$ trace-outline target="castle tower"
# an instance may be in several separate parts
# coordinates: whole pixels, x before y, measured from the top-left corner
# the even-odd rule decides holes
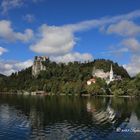
[[[46,68],[43,64],[42,62],[45,62],[50,59],[48,57],[40,56],[35,56],[34,62],[32,68],[32,74],[33,76],[37,76],[40,72],[41,71],[46,70]]]
[[[110,74],[110,82],[114,80],[114,77],[112,65],[111,63]]]

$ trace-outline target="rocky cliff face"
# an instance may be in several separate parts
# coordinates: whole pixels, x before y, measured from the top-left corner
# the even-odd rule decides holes
[[[41,71],[46,70],[46,66],[44,66],[42,62],[47,62],[45,61],[49,60],[49,58],[44,56],[35,56],[34,61],[32,68],[32,74],[33,76],[37,76],[40,72]]]

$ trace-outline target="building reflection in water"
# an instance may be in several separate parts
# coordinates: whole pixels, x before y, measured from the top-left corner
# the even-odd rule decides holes
[[[98,128],[107,128],[102,131],[107,131],[108,129],[108,133],[110,131],[116,131],[116,127],[117,129],[120,125],[121,128],[125,128],[129,122],[131,115],[131,111],[124,112],[120,110],[116,110],[111,106],[112,104],[112,100],[110,99],[106,99],[105,101],[104,99],[102,103],[101,101],[99,105],[99,101],[96,105],[96,102],[89,100],[87,102],[87,112],[91,113],[93,122],[98,125]]]

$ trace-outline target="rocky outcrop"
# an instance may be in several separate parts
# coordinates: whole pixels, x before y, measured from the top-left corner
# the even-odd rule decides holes
[[[42,62],[45,62],[49,60],[49,58],[44,56],[35,56],[34,61],[32,68],[32,75],[36,77],[36,75],[37,77],[40,72],[41,71],[46,70],[46,66],[42,64],[44,63]]]

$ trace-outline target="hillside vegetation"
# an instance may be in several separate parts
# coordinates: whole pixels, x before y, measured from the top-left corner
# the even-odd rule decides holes
[[[130,83],[130,79],[129,75],[125,69],[121,66],[120,66],[116,63],[114,63],[109,60],[99,59],[92,62],[79,63],[81,62],[69,62],[68,64],[62,63],[57,64],[56,62],[46,62],[43,64],[47,67],[46,71],[41,71],[39,75],[36,78],[32,76],[31,71],[31,67],[28,68],[19,72],[13,73],[9,76],[8,77],[4,76],[0,76],[0,90],[1,92],[5,92],[30,91],[35,91],[42,90],[48,93],[53,93],[58,94],[62,93],[69,94],[78,94],[87,93],[94,94],[92,93],[101,94],[111,94],[108,89],[112,89],[112,93],[116,94],[118,92],[117,89],[123,89],[120,87],[124,86],[125,88],[124,84],[127,84],[134,85]],[[91,78],[92,78],[92,71],[94,66],[97,69],[103,69],[105,72],[110,71],[110,67],[112,63],[114,73],[121,76],[123,80],[121,82],[115,81],[113,82],[109,85],[106,84],[105,81],[98,78],[96,84],[89,86],[86,85],[86,81]],[[136,80],[131,80],[131,82],[136,83],[139,81],[139,78],[134,79]],[[126,94],[126,91],[122,93],[122,94]],[[133,90],[134,86],[133,88],[129,91]]]

